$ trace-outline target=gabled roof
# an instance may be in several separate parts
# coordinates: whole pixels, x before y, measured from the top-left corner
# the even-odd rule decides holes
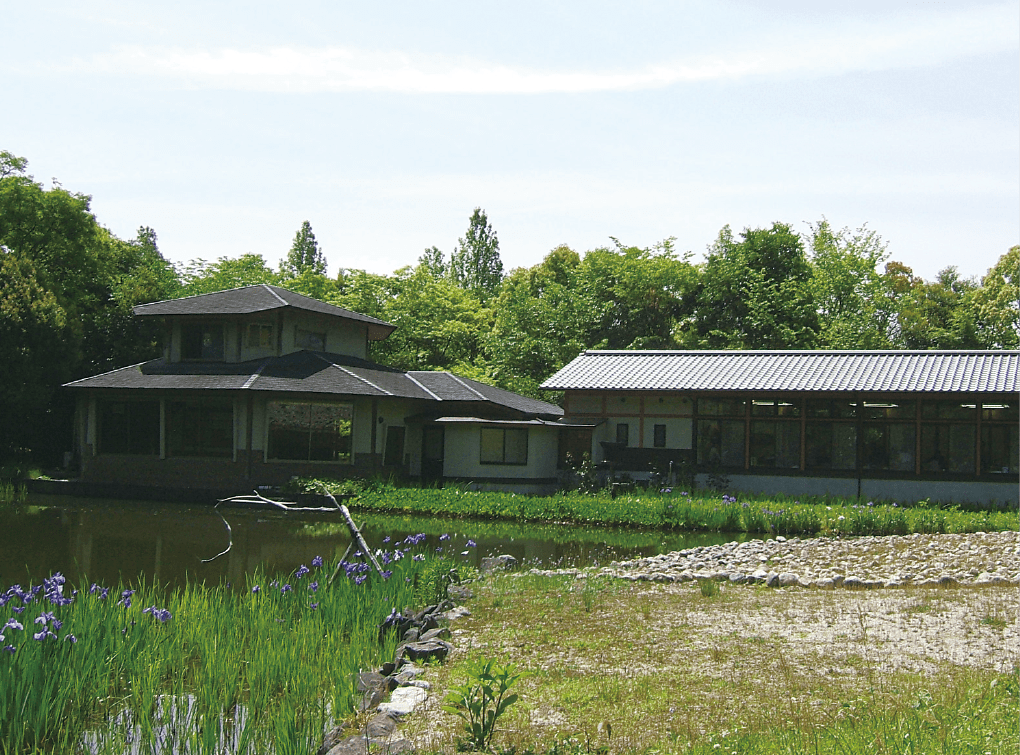
[[[277,286],[260,284],[245,287],[169,300],[138,305],[133,308],[135,316],[190,316],[213,315],[242,315],[288,308],[341,318],[367,324],[370,340],[383,340],[395,330],[396,326],[375,318],[331,305]]]
[[[422,400],[431,403],[448,402],[486,404],[511,409],[526,415],[562,416],[562,409],[554,405],[522,396],[447,373],[433,372],[408,373],[351,356],[307,351],[300,351],[288,355],[239,363],[201,362],[168,363],[162,358],[68,383],[65,388],[80,389],[239,391],[329,395],[340,398],[348,396],[393,397]]]
[[[547,390],[750,391],[981,392],[1004,393],[1020,391],[1020,351],[586,351],[540,385]]]

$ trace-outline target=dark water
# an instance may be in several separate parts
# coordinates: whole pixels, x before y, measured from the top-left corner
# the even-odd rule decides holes
[[[343,556],[351,538],[339,515],[327,513],[300,513],[193,506],[168,503],[110,501],[37,495],[30,498],[28,506],[0,513],[0,586],[37,581],[58,570],[75,584],[87,580],[113,585],[120,579],[133,583],[142,578],[175,586],[190,581],[245,583],[245,576],[259,569],[266,573],[289,572],[319,556],[329,559]],[[476,566],[484,556],[510,553],[525,563],[545,567],[591,565],[733,540],[743,536],[725,534],[689,535],[568,525],[527,525],[391,515],[354,513],[354,517],[372,548],[384,548],[387,535],[395,542],[410,534],[426,533],[428,546]],[[229,552],[217,557],[232,542]],[[468,548],[469,539],[478,544]]]

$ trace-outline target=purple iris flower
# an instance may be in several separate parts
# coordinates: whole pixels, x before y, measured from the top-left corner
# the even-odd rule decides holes
[[[126,608],[129,608],[131,605],[131,597],[136,591],[128,589],[129,590],[124,590],[121,594],[121,598],[118,602],[118,605],[122,605]]]
[[[450,535],[444,533],[444,534],[440,536],[439,540],[442,542],[442,541],[446,541],[450,539]]]
[[[472,539],[469,539],[466,544],[465,547],[472,548],[477,547],[477,543]]]
[[[281,593],[286,593],[292,591],[293,587],[289,584],[284,584],[281,588]]]
[[[317,568],[321,568],[323,565],[323,559],[321,556],[317,556],[312,559],[311,563],[313,567]]]
[[[254,585],[251,590],[252,594],[256,594],[260,592],[261,588],[259,585]]]
[[[367,579],[367,575],[360,575],[356,577],[355,576],[354,581],[356,585],[360,585]]]
[[[310,573],[310,569],[302,564],[296,572],[294,576],[298,579],[300,579],[307,574]]]
[[[385,581],[385,579],[389,579],[392,575],[392,571],[389,570],[385,570],[381,572],[381,576]]]
[[[319,586],[319,584],[317,581],[313,581],[309,583],[309,588],[312,592],[316,592]]]
[[[20,631],[24,630],[24,626],[19,622],[13,618],[10,618],[4,626],[3,629],[11,628]]]
[[[76,644],[78,640],[77,639],[75,635],[71,634],[67,634],[64,638],[64,642],[69,642],[73,644]]]

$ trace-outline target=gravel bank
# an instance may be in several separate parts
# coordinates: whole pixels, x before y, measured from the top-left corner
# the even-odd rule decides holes
[[[884,537],[788,539],[783,537],[701,547],[625,562],[614,562],[594,573],[630,580],[661,582],[683,582],[698,579],[711,579],[736,583],[761,583],[774,587],[793,586],[828,589],[837,587],[882,588],[919,586],[1020,584],[1020,532],[996,532],[989,533],[888,536]]]

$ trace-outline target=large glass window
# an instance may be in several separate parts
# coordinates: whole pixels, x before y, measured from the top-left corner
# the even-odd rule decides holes
[[[787,468],[800,468],[800,422],[754,421],[751,425],[750,450],[750,467]]]
[[[616,428],[616,443],[627,446],[629,445],[629,423],[617,423]]]
[[[976,426],[969,424],[924,424],[921,430],[921,472],[942,472],[973,473],[975,468],[976,440]]]
[[[697,401],[697,411],[699,415],[710,416],[735,416],[742,417],[745,413],[746,400],[741,398],[699,398]]]
[[[806,444],[805,455],[806,469],[852,470],[856,468],[857,429],[855,423],[823,422],[809,422],[806,427]]]
[[[922,419],[946,419],[975,420],[977,415],[977,404],[957,401],[925,401],[922,406]]]
[[[104,401],[99,402],[99,416],[100,424],[99,447],[100,453],[111,454],[158,455],[160,451],[160,406],[158,401]]]
[[[868,423],[864,425],[862,466],[866,469],[872,469],[911,472],[915,470],[915,425],[903,423],[898,424],[886,423]]]
[[[321,461],[340,463],[350,463],[352,459],[352,440],[353,406],[348,404],[336,404],[269,402],[267,409],[268,421],[268,458],[276,460]]]
[[[224,359],[224,336],[222,324],[215,323],[182,324],[181,331],[182,336],[181,353],[181,358],[187,360],[202,360],[215,361]]]
[[[767,399],[753,399],[751,410],[752,417],[796,417],[800,416],[800,409],[799,400],[795,399],[790,400],[778,398],[775,399],[769,398]]]
[[[306,349],[311,351],[322,352],[326,351],[326,332],[313,331],[300,328],[296,328],[295,341],[297,348]]]
[[[697,463],[702,465],[736,467],[744,467],[744,422],[729,420],[699,420],[697,424]]]
[[[857,411],[857,403],[851,399],[843,398],[827,398],[825,399],[808,399],[806,403],[807,417],[812,418],[829,418],[833,419],[852,418],[856,417]]]
[[[1016,424],[984,424],[981,430],[981,472],[989,474],[1016,474],[1018,470],[1018,458],[1020,458],[1020,445],[1018,441],[1020,430]]]
[[[862,416],[866,419],[916,419],[916,403],[912,400],[893,400],[873,399],[864,401],[862,405]]]
[[[525,465],[528,459],[528,428],[482,428],[480,442],[480,463],[488,464]]]
[[[188,456],[228,457],[233,455],[233,407],[231,399],[206,399],[202,400],[168,402],[167,407],[168,433],[168,451],[170,455]]]

